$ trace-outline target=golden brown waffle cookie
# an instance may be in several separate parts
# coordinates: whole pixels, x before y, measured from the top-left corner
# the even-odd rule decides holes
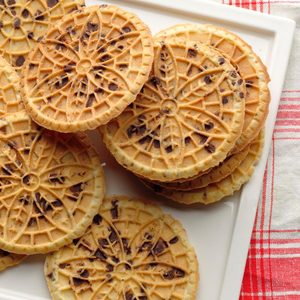
[[[198,284],[198,264],[194,250],[188,241],[186,233],[181,224],[169,215],[165,215],[160,208],[152,204],[122,196],[115,196],[105,200],[99,212],[94,218],[93,222],[82,238],[75,240],[69,245],[48,256],[45,263],[45,274],[53,300],[78,299],[88,300],[93,299],[121,300],[138,299],[169,299],[192,300],[196,298],[196,292]]]
[[[266,68],[260,59],[253,51],[251,47],[239,37],[231,32],[223,28],[213,25],[183,24],[172,27],[161,32],[157,36],[158,39],[164,39],[167,37],[173,38],[174,37],[182,38],[194,41],[199,41],[212,46],[219,51],[235,66],[246,85],[246,91],[245,102],[246,104],[244,130],[241,136],[238,140],[232,153],[236,153],[240,151],[256,137],[263,126],[268,110],[270,99],[270,95],[268,87],[269,77]]]
[[[24,259],[26,258],[26,255],[21,255],[10,253],[0,249],[0,271],[2,271],[9,267],[14,266],[18,264]]]
[[[23,65],[27,56],[36,44],[44,35],[52,24],[59,20],[68,13],[84,5],[84,0],[0,0],[0,54],[11,64],[18,69]]]
[[[20,79],[18,75],[13,68],[7,61],[0,57],[0,117],[7,113],[12,113],[24,110],[23,104],[21,100],[20,91]]]
[[[43,129],[34,123],[24,111],[3,117],[0,122],[0,248],[10,252],[25,254],[46,253],[57,249],[83,234],[97,212],[102,201],[104,193],[104,177],[98,156],[88,143],[85,136],[72,134],[61,134]]]
[[[202,188],[212,183],[218,182],[225,178],[233,172],[241,163],[246,157],[250,149],[249,145],[240,152],[232,155],[227,158],[218,166],[213,168],[207,173],[195,178],[191,179],[190,181],[180,182],[161,183],[157,182],[161,187],[173,190],[178,190],[182,191],[191,190]]]
[[[156,43],[153,71],[148,81],[134,103],[130,106],[117,118],[102,128],[104,135],[104,142],[120,164],[139,175],[152,180],[167,181],[191,177],[219,164],[233,147],[242,130],[244,114],[244,86],[234,68],[216,51],[211,48],[200,43],[169,40],[168,43]]]
[[[248,153],[246,157],[236,169],[228,176],[222,180],[218,182],[212,183],[207,186],[206,187],[189,191],[180,191],[170,190],[162,187],[158,185],[152,183],[148,181],[142,181],[144,184],[155,192],[165,197],[180,203],[188,205],[199,203],[206,204],[210,204],[219,201],[225,197],[232,195],[236,191],[240,190],[243,184],[245,184],[251,177],[254,171],[255,166],[257,163],[260,157],[264,142],[264,134],[262,131],[257,138],[250,144],[250,148]]]
[[[148,77],[153,59],[153,46],[151,34],[147,26],[137,17],[114,6],[103,5],[82,8],[66,17],[59,23],[50,29],[45,37],[30,54],[27,62],[23,69],[23,75],[22,82],[24,101],[26,108],[35,121],[44,127],[63,132],[71,132],[95,128],[106,123],[121,113],[130,103],[134,101]]]

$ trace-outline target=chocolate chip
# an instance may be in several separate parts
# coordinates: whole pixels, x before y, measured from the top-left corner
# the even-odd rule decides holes
[[[3,168],[2,166],[2,170],[5,175],[10,175],[14,172],[13,171],[12,167],[8,164],[6,164],[6,166],[5,164]]]
[[[111,227],[110,228],[111,233],[109,235],[109,239],[111,243],[114,243],[118,239],[116,231]]]
[[[114,91],[116,91],[118,89],[118,85],[114,83],[110,83],[108,86],[109,90]]]
[[[245,97],[243,92],[240,92],[239,94],[240,98],[244,99],[243,98]]]
[[[107,264],[106,267],[106,271],[108,272],[112,272],[114,268],[113,265],[109,264]]]
[[[34,15],[35,16],[35,20],[41,21],[44,20],[45,17],[42,15],[42,11],[39,10],[38,9]]]
[[[70,72],[74,69],[74,65],[70,64],[68,64],[64,66],[64,70],[66,73]]]
[[[254,82],[250,80],[246,80],[246,87],[251,87],[252,86]]]
[[[66,263],[60,263],[59,266],[59,268],[64,269],[68,266],[70,265]]]
[[[133,134],[137,132],[137,127],[134,125],[130,125],[128,129],[127,130],[127,135],[130,139],[133,135]]]
[[[205,123],[204,126],[205,130],[208,131],[214,128],[214,123],[210,121],[209,121]]]
[[[110,58],[111,60],[111,56],[107,54],[103,56],[102,56],[100,60],[101,62],[105,62],[109,60]]]
[[[87,270],[83,270],[80,274],[80,276],[84,278],[88,278],[89,276],[89,271]]]
[[[174,244],[178,242],[179,240],[178,236],[176,236],[169,241],[170,244]]]
[[[112,256],[111,258],[114,263],[119,263],[120,262],[119,258],[115,257],[117,256]]]
[[[97,214],[96,214],[93,219],[93,224],[100,225],[101,221],[102,223],[102,219],[101,215]]]
[[[175,276],[178,278],[183,278],[185,276],[185,272],[182,270],[177,268],[173,269],[175,270]]]
[[[195,133],[199,136],[200,140],[200,144],[203,144],[207,141],[208,137],[204,135],[197,133]]]
[[[207,143],[209,144],[204,147],[206,151],[210,153],[214,153],[215,151],[216,150],[214,145],[210,143]]]
[[[61,200],[57,199],[53,202],[52,201],[52,205],[55,207],[59,207],[63,206],[63,204]]]
[[[225,63],[225,59],[222,57],[221,57],[218,59],[219,65],[223,65]]]
[[[47,277],[51,280],[53,281],[54,279],[54,275],[51,271],[51,273],[47,274]]]
[[[126,64],[121,64],[120,63],[119,68],[123,70],[127,68],[129,66]]]
[[[64,76],[66,77],[61,77],[59,80],[55,82],[55,88],[58,89],[62,88],[63,87],[67,84],[69,80],[68,77]]]
[[[29,69],[33,69],[35,66],[35,64],[31,63],[29,63]]]
[[[133,300],[134,296],[132,292],[130,291],[126,291],[125,296],[125,300]]]
[[[167,245],[163,239],[159,238],[159,239],[156,244],[152,250],[152,254],[154,255],[158,255],[162,253],[168,246]]]
[[[86,103],[86,107],[91,107],[96,99],[95,95],[94,94],[90,94]]]
[[[207,84],[211,84],[212,82],[211,77],[210,79],[210,75],[208,75],[204,77],[204,82]]]
[[[192,139],[190,138],[192,137],[187,136],[189,137],[185,137],[184,141],[185,143],[185,145],[191,144],[190,143]]]
[[[124,48],[124,46],[123,45],[119,45],[117,48],[120,50],[123,50]],[[126,67],[127,67],[127,66],[126,65]]]
[[[35,225],[36,223],[36,218],[30,218],[29,223],[28,221],[28,225],[29,227]]]
[[[116,202],[111,209],[110,211],[111,213],[112,219],[117,219],[118,217],[118,206]]]
[[[175,278],[175,272],[173,269],[168,271],[163,273],[163,277],[164,279],[171,280]]]
[[[0,5],[2,5],[6,6],[5,2],[3,1],[5,0],[0,0]]]
[[[229,101],[227,96],[223,96],[222,99],[222,104],[224,105],[228,103],[228,101]]]
[[[161,82],[159,78],[154,76],[154,77],[151,78],[150,81],[153,86],[158,87],[156,86],[160,85]]]
[[[153,243],[149,242],[150,241],[147,241],[143,242],[143,244],[139,247],[139,251],[138,252],[146,251],[150,251],[153,246]]]
[[[148,143],[153,139],[148,135],[144,137],[138,141],[140,145],[141,144],[142,145],[146,143]]]
[[[14,21],[13,25],[15,29],[19,29],[21,26],[21,20],[19,18],[15,18]]]
[[[29,15],[29,11],[25,8],[22,12],[22,16],[23,18],[27,18]]]
[[[73,239],[72,243],[74,244],[72,245],[77,245],[80,240],[80,238],[76,238],[78,239]]]
[[[10,255],[10,253],[6,251],[0,249],[0,257],[5,257],[9,255]]]
[[[154,140],[153,143],[154,147],[156,148],[160,148],[160,141],[158,140]]]
[[[16,61],[16,66],[20,67],[21,66],[24,64],[25,60],[26,59],[22,56],[19,56]]]
[[[73,282],[75,286],[79,286],[83,284],[89,282],[87,280],[75,277],[73,277]]]
[[[47,3],[48,7],[52,8],[53,7],[58,3],[58,0],[47,0]]]
[[[101,238],[103,239],[99,239],[98,241],[99,245],[103,248],[107,247],[109,244],[107,240],[108,239]]]
[[[188,50],[188,56],[191,57],[196,57],[198,53],[197,50],[191,48],[189,49]]]
[[[76,184],[70,187],[70,191],[73,193],[79,193],[83,191],[82,184],[83,183],[79,183],[77,184]]]
[[[140,296],[139,295],[138,300],[148,300],[147,296]]]
[[[173,149],[172,145],[170,145],[166,147],[165,150],[167,153],[171,153],[173,150]]]
[[[0,21],[0,29],[4,28],[3,27],[3,23],[4,22]]]
[[[122,28],[122,30],[124,33],[128,33],[132,31],[131,28],[130,28],[127,26],[126,26]]]
[[[145,124],[142,125],[138,127],[137,128],[137,134],[142,135],[144,134],[147,128]]]
[[[30,177],[31,176],[27,175],[22,178],[22,182],[27,185],[29,185],[30,181]]]
[[[49,176],[49,181],[52,183],[57,184],[55,183],[62,184],[65,182],[65,177],[61,175],[55,174],[57,173],[51,173]]]
[[[7,3],[8,5],[12,5],[16,4],[16,1],[14,0],[8,0]]]
[[[237,81],[238,85],[242,85],[243,81],[244,80],[240,79]]]
[[[29,39],[33,39],[34,37],[34,33],[32,32],[28,32],[27,36]]]
[[[107,256],[104,252],[99,249],[97,249],[95,253],[94,254],[94,255],[96,258],[102,260],[100,261],[105,261],[107,260]]]
[[[131,253],[131,248],[129,246],[128,239],[126,238],[122,238],[122,242],[124,250],[127,255],[130,255]]]
[[[231,77],[233,78],[237,78],[237,73],[235,71],[231,71],[230,74]]]

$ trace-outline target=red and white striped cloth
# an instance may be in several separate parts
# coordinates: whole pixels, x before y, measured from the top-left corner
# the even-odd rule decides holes
[[[300,300],[300,0],[287,1],[279,0],[222,0],[224,4],[233,5],[266,13],[279,15],[291,18],[298,22],[285,85],[282,95],[272,141],[272,146],[265,172],[263,188],[252,235],[250,247],[239,300],[265,299],[292,300]]]

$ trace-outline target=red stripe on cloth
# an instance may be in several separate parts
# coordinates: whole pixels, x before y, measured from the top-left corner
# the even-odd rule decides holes
[[[278,120],[275,122],[275,126],[299,126],[300,124],[300,120],[295,120],[292,119],[288,120]]]
[[[261,232],[262,231],[276,233],[297,233],[299,232],[300,234],[300,229],[271,229],[267,230],[261,229],[255,229],[254,228],[253,233]]]
[[[275,128],[274,131],[274,133],[281,132],[281,133],[285,132],[294,133],[300,132],[300,128],[280,128],[282,129],[278,128]]]
[[[283,244],[296,243],[300,243],[300,237],[299,239],[295,238],[283,238],[279,239],[275,238],[271,238],[270,240],[272,244]],[[252,244],[257,244],[259,239],[252,237],[251,240],[251,246],[256,246]],[[264,242],[267,243],[269,239],[267,238],[268,239],[264,239]]]
[[[277,120],[278,118],[281,119],[288,119],[292,118],[296,119],[300,119],[300,111],[294,111],[290,110],[292,111],[278,111],[277,116]]]
[[[280,104],[278,109],[279,111],[284,110],[296,110],[300,111],[300,104]]]

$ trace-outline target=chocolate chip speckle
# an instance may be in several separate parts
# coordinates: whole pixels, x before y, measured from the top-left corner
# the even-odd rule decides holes
[[[21,66],[24,64],[25,60],[26,59],[22,56],[19,56],[16,61],[16,66],[20,67]]]
[[[211,77],[208,75],[204,77],[204,82],[207,84],[211,84],[212,82]]]
[[[188,48],[188,56],[191,57],[196,57],[198,53],[196,49],[194,49],[190,48],[189,50]]]
[[[214,153],[215,151],[216,150],[214,145],[210,143],[207,143],[209,144],[204,147],[206,151],[210,153]]]

